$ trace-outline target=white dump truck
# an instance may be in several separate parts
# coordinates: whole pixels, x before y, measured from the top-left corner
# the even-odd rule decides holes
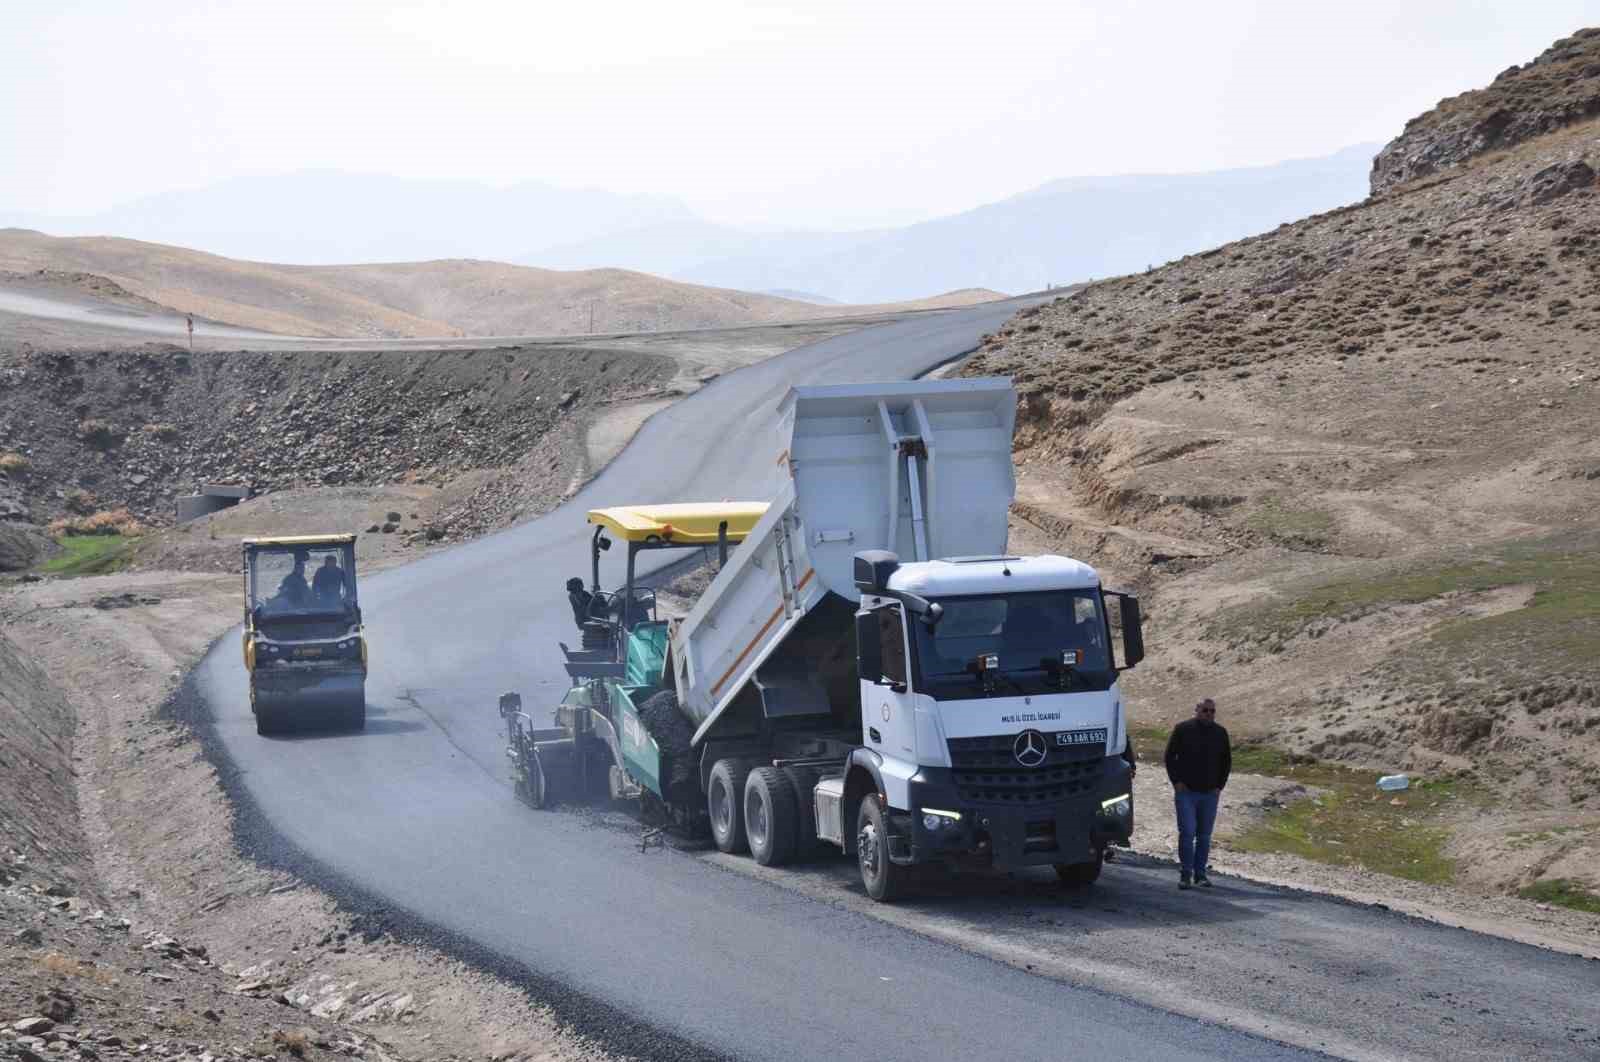
[[[594,511],[592,581],[567,584],[584,647],[565,651],[574,686],[555,713],[554,727],[535,729],[515,693],[501,698],[519,791],[540,806],[564,785],[604,776],[613,797],[640,796],[687,822],[707,821],[717,847],[776,865],[833,844],[856,857],[868,894],[885,901],[903,890],[913,864],[1007,868],[1050,864],[1069,885],[1095,881],[1108,845],[1128,843],[1133,817],[1126,713],[1117,676],[1144,656],[1137,599],[1103,589],[1095,569],[1067,557],[1006,555],[1015,395],[1008,379],[980,379],[796,388],[781,403],[773,450],[774,488],[768,503],[614,507]],[[716,549],[722,568],[685,618],[663,622],[635,567],[640,552],[664,549]],[[627,572],[618,592],[600,589],[601,558],[615,538],[627,544]]]

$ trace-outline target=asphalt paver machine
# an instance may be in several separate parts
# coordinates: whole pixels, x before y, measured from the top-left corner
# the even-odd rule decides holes
[[[620,506],[589,511],[591,568],[588,584],[580,576],[567,580],[567,594],[581,641],[577,649],[560,642],[572,686],[554,712],[554,727],[536,728],[516,692],[503,695],[498,706],[507,726],[508,748],[518,795],[538,808],[562,799],[600,794],[601,786],[614,799],[641,797],[667,807],[693,783],[694,763],[690,752],[691,724],[679,713],[668,663],[669,622],[659,617],[655,589],[641,584],[638,561],[642,554],[669,551],[704,554],[720,568],[766,512],[766,503],[717,503]],[[601,559],[618,542],[626,548],[626,573],[620,589],[605,591],[601,581]]]
[[[257,733],[266,735],[307,728],[363,729],[365,722],[365,683],[369,658],[357,591],[354,533],[244,539],[242,546],[245,597],[243,651]]]

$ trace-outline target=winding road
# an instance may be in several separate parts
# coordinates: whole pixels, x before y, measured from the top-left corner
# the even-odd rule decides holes
[[[1280,1059],[1317,1057],[1317,1048],[1348,1057],[1600,1057],[1600,981],[1595,964],[1289,890],[1226,882],[1207,915],[1185,914],[1165,869],[1129,863],[1108,868],[1092,905],[1061,912],[1082,922],[1080,966],[1040,975],[961,944],[960,934],[919,931],[916,902],[887,916],[826,885],[837,866],[767,875],[740,872],[701,852],[638,847],[636,834],[584,813],[531,811],[511,795],[496,695],[517,688],[530,706],[556,702],[566,687],[557,641],[575,635],[560,584],[589,563],[583,511],[600,504],[752,497],[768,482],[775,405],[791,385],[911,378],[968,350],[1018,309],[1017,301],[914,316],[809,346],[724,376],[648,421],[628,447],[570,503],[545,518],[368,579],[362,586],[373,660],[366,733],[264,740],[253,732],[236,637],[223,637],[187,684],[207,746],[238,806],[241,843],[333,891],[351,906],[524,983],[564,1021],[617,1053],[659,1058],[926,1060],[940,1058]],[[1238,946],[1262,971],[1220,951],[1216,985],[1237,995],[1228,1006],[1183,991],[1184,981],[1109,991],[1094,973],[1124,949],[1160,947],[1161,931],[1182,932],[1188,918]],[[1016,900],[1009,884],[977,884],[970,924],[1043,890]],[[967,919],[945,896],[927,902],[942,919]],[[1427,1000],[1423,988],[1444,984],[1448,1003]],[[1206,957],[1174,959],[1191,976]]]

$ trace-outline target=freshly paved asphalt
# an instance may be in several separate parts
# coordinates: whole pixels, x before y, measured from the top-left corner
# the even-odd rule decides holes
[[[1315,1057],[1301,1050],[1022,971],[673,849],[640,852],[632,836],[581,814],[533,811],[512,798],[496,695],[517,688],[533,711],[557,701],[566,686],[556,642],[575,636],[561,586],[566,577],[588,571],[584,510],[604,503],[761,498],[775,470],[774,404],[795,384],[904,379],[966,351],[1016,311],[1014,302],[914,317],[813,345],[727,375],[650,420],[625,452],[569,504],[545,518],[363,581],[363,601],[372,649],[368,730],[362,734],[264,740],[253,732],[236,638],[224,637],[192,676],[185,695],[240,810],[241,844],[312,879],[392,928],[415,932],[528,985],[568,1023],[618,1052],[654,1058],[820,1059],[1045,1058],[1112,1056],[1133,1059]],[[1327,920],[1379,918],[1329,901]]]

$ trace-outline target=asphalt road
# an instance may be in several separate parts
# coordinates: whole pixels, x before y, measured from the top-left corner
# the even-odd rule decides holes
[[[802,871],[768,877],[733,872],[694,852],[637,848],[633,835],[586,814],[531,811],[511,797],[495,697],[516,688],[532,708],[556,702],[566,687],[556,641],[575,637],[561,583],[588,568],[584,510],[603,503],[760,498],[773,473],[773,407],[791,385],[908,378],[967,350],[1016,310],[1012,303],[914,317],[817,344],[724,376],[650,420],[628,448],[572,502],[546,518],[364,581],[363,600],[373,651],[368,730],[363,734],[267,740],[254,735],[236,637],[223,637],[188,686],[210,750],[239,806],[242,843],[335,891],[353,906],[525,982],[575,1028],[620,1052],[655,1058],[1054,1058],[1102,1053],[1132,1059],[1313,1057],[1274,1040],[1273,1021],[1238,1021],[1264,1038],[1174,1012],[1234,1022],[1243,1007],[1209,1009],[1139,989],[1114,994],[1080,986],[1069,967],[1050,979],[979,954],[956,935],[918,932],[914,908],[886,921],[867,906],[833,900]],[[1250,991],[1273,999],[1295,1041],[1315,1047],[1319,1027],[1339,1053],[1375,1057],[1509,1057],[1440,1047],[1488,1019],[1422,1005],[1446,1025],[1411,1029],[1349,989],[1352,980],[1417,997],[1407,947],[1450,974],[1454,1000],[1518,985],[1516,1023],[1544,1027],[1525,1037],[1496,1016],[1475,1045],[1560,1058],[1596,1050],[1595,974],[1581,961],[1457,932],[1441,941],[1435,927],[1321,898],[1262,888],[1229,899],[1229,925],[1283,969],[1281,992],[1270,973]],[[1121,908],[1140,905],[1144,893],[1171,907],[1170,881],[1141,880],[1114,867],[1098,890],[1122,889]],[[1115,918],[1084,928],[1085,956],[1119,947]],[[1318,967],[1321,950],[1345,965]]]
[[[49,319],[83,325],[182,338],[187,336],[186,316],[174,312],[137,309],[86,296],[76,297],[0,289],[0,312]],[[283,338],[274,334],[246,329],[197,318],[193,333],[198,337],[239,341],[277,340]]]

